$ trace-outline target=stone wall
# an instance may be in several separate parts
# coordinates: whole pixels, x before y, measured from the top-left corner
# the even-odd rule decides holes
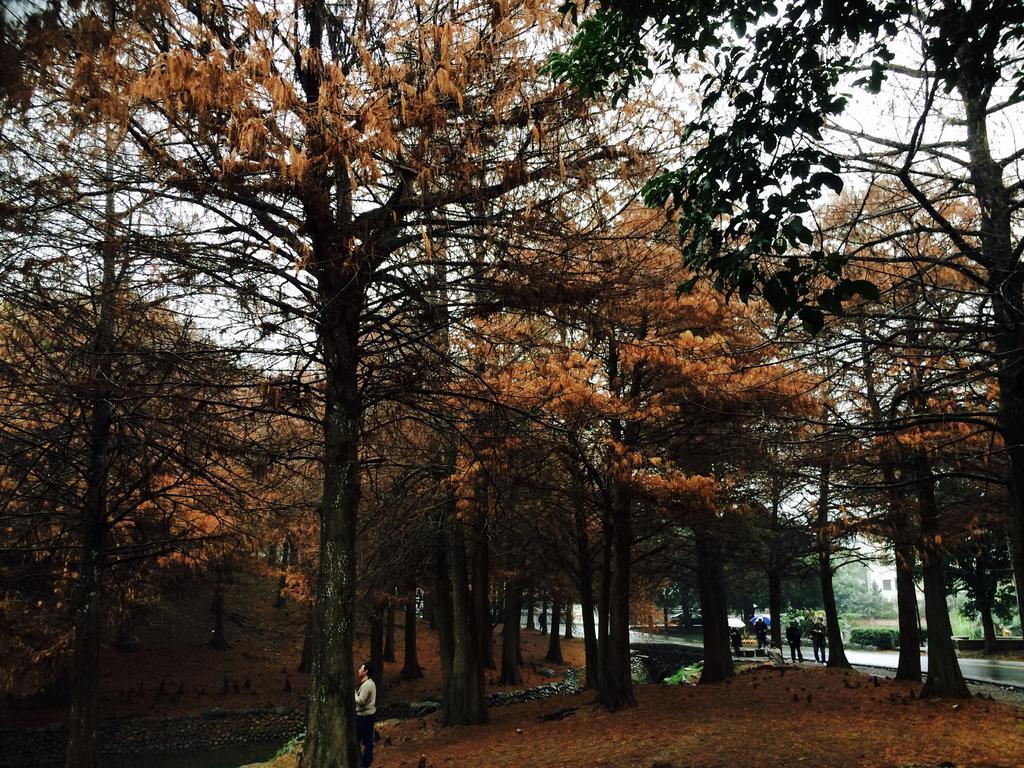
[[[228,712],[218,709],[210,710],[199,716],[146,720],[105,721],[99,728],[100,755],[130,756],[134,755],[211,750],[226,746],[278,740],[283,744],[305,729],[304,713],[290,708],[280,707]],[[11,730],[0,727],[0,768],[45,768],[62,765],[66,737],[63,725],[57,724],[42,728]]]
[[[1015,652],[1024,651],[1024,638],[1016,637],[1009,638],[996,638],[995,652],[999,653],[1004,652]],[[979,651],[984,650],[984,641],[980,639],[973,639],[954,637],[953,639],[956,647],[961,650],[970,650]]]

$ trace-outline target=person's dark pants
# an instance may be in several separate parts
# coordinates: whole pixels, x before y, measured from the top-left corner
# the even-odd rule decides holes
[[[821,641],[815,640],[814,643],[814,651],[815,661],[819,661],[822,663],[827,663],[826,654],[825,643],[822,639]],[[820,652],[820,660],[819,657],[819,650]]]
[[[373,756],[375,715],[356,715],[356,729],[357,743],[362,746],[362,757],[361,764],[363,768],[368,768],[372,765]]]
[[[800,661],[803,661],[801,646],[801,644],[798,640],[797,642],[790,642],[789,645],[791,653],[791,660],[795,662],[799,658]]]
[[[764,648],[766,645],[766,634],[757,634],[757,646],[759,650]]]

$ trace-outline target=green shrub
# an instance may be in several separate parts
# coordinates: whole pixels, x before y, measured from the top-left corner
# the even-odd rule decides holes
[[[292,738],[276,752],[272,759],[276,759],[292,752],[297,748],[299,744],[303,742],[305,734],[303,733]]]
[[[899,646],[899,636],[897,631],[889,628],[871,627],[854,627],[850,634],[850,643],[866,646],[874,646],[879,650],[891,650]]]
[[[701,675],[703,662],[701,661],[694,664],[682,667],[672,676],[665,678],[664,682],[666,685],[695,684]]]

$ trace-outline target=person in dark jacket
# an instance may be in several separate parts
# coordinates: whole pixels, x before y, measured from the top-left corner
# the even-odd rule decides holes
[[[742,638],[742,630],[734,627],[730,631],[730,635],[735,655],[739,655],[741,650]]]
[[[801,646],[801,640],[802,636],[799,624],[795,621],[791,621],[788,625],[786,631],[786,637],[789,645],[791,657],[791,661],[803,661]]]
[[[821,618],[818,616],[811,630],[811,635],[815,660],[821,663],[826,663],[826,630]]]
[[[753,626],[757,641],[757,647],[759,651],[767,645],[767,626],[762,617],[758,617],[754,622]]]

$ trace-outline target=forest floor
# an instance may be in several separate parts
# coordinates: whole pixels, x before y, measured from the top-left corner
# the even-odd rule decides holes
[[[775,669],[760,667],[742,672],[730,683],[701,686],[638,685],[638,706],[611,715],[592,704],[593,694],[584,693],[490,709],[491,722],[483,726],[441,728],[436,717],[379,723],[380,741],[374,757],[374,768],[451,768],[462,766],[505,768],[645,768],[721,767],[754,764],[761,768],[808,766],[835,768],[889,766],[901,768],[967,766],[1018,768],[1024,763],[1024,709],[981,697],[960,701],[916,699],[920,685],[899,683],[854,672],[811,667]],[[264,768],[297,768],[297,754],[291,753],[265,764]],[[539,722],[538,717],[570,706],[578,711],[556,722]]]
[[[275,608],[276,576],[268,570],[267,574],[237,573],[232,583],[224,584],[228,650],[215,650],[207,645],[211,632],[212,580],[192,580],[138,616],[135,629],[139,648],[122,652],[106,646],[101,657],[100,719],[164,718],[196,714],[215,708],[232,711],[269,707],[305,708],[310,676],[296,671],[300,660],[308,603],[291,599],[283,608]],[[414,701],[440,692],[441,682],[437,636],[422,620],[417,625],[417,651],[424,678],[407,682],[397,680],[404,661],[404,616],[398,611],[395,642],[396,663],[386,663],[380,699],[383,704]],[[497,672],[488,672],[488,692],[533,687],[548,680],[538,670],[550,667],[560,680],[566,666],[544,662],[549,636],[526,630],[522,632],[523,684],[519,686],[496,686]],[[29,691],[12,690],[0,700],[0,722],[31,728],[65,720],[66,706],[28,706],[19,698]],[[582,640],[562,640],[562,652],[567,665],[583,666]],[[356,635],[354,666],[368,657],[368,637]],[[500,637],[496,629],[494,649],[500,660]]]
[[[681,768],[685,766],[732,766],[753,761],[761,768],[776,766],[992,766],[1018,768],[1024,763],[1024,709],[978,696],[964,702],[922,701],[913,697],[921,686],[811,666],[780,671],[759,668],[739,674],[731,683],[702,687],[637,686],[638,706],[613,715],[593,706],[590,692],[492,708],[487,726],[441,729],[436,716],[381,723],[376,768],[415,768],[423,755],[431,768],[474,766],[561,768]],[[308,603],[292,598],[283,609],[273,608],[277,576],[269,570],[262,574],[237,574],[233,583],[225,585],[226,631],[231,648],[223,652],[210,648],[212,580],[190,580],[139,616],[136,627],[139,649],[123,653],[107,647],[102,657],[101,719],[158,718],[197,714],[209,709],[244,710],[267,706],[305,707],[309,676],[297,673]],[[396,680],[404,658],[401,613],[396,633],[396,663],[385,664],[382,702],[406,702],[437,694],[440,689],[437,640],[424,622],[418,623],[418,655],[425,677],[407,684]],[[525,662],[523,688],[547,681],[538,670],[550,665],[560,677],[565,668],[543,662],[549,637],[525,630],[522,637]],[[10,706],[0,709],[0,722],[12,725],[43,725],[65,719],[65,708]],[[580,640],[561,641],[566,662],[579,667],[584,662]],[[539,722],[538,716],[571,706],[578,710],[561,721]],[[267,764],[276,768],[295,768],[294,753]],[[354,664],[366,657],[366,639],[358,638]],[[497,672],[488,672],[489,692],[509,689],[493,684]],[[495,652],[501,651],[496,631]]]

